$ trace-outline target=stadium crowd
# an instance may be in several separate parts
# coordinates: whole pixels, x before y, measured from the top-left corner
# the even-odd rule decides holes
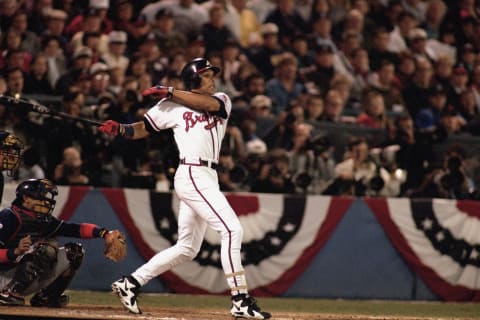
[[[206,57],[222,70],[216,80],[217,89],[230,95],[234,104],[228,135],[225,139],[218,172],[222,190],[280,193],[301,193],[334,195],[477,198],[479,160],[466,145],[450,144],[441,152],[434,151],[452,136],[480,136],[480,25],[473,0],[211,0],[207,1],[177,0],[148,1],[144,0],[0,0],[0,94],[35,99],[65,113],[99,120],[112,119],[124,123],[137,122],[155,102],[140,96],[142,91],[156,84],[183,88],[179,75],[186,62],[196,57]],[[110,139],[88,124],[41,115],[7,105],[0,105],[0,128],[20,135],[27,145],[18,179],[47,177],[58,184],[151,188],[170,191],[178,157],[170,131],[143,140],[126,142],[121,137]],[[366,134],[348,134],[352,128],[361,128]],[[349,138],[339,142],[339,135]]]

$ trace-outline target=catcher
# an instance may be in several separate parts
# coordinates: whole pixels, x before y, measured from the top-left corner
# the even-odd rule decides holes
[[[70,242],[61,247],[54,237],[61,236],[79,238],[103,238],[105,242],[105,256],[117,262],[126,257],[126,244],[124,235],[117,230],[109,231],[94,224],[88,223],[70,223],[51,216],[56,203],[55,197],[58,193],[58,189],[51,181],[44,179],[30,179],[22,182],[16,187],[16,197],[11,206],[0,211],[0,277],[0,305],[25,305],[25,295],[34,294],[30,300],[30,304],[35,307],[62,307],[68,304],[69,298],[64,292],[82,263],[85,252],[81,244]]]

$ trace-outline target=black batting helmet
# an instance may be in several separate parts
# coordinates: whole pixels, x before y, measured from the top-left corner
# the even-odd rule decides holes
[[[17,205],[22,206],[24,196],[27,196],[36,200],[42,201],[42,203],[35,206],[32,211],[39,214],[50,214],[52,213],[56,203],[55,197],[58,195],[58,190],[57,186],[53,184],[50,180],[46,179],[29,179],[22,182],[17,186],[16,191],[16,198],[13,202]]]
[[[212,65],[207,59],[203,58],[196,58],[191,61],[185,65],[181,72],[180,76],[184,84],[186,90],[189,90],[200,87],[201,79],[199,74],[209,69],[213,70],[216,75],[220,70],[219,68]]]

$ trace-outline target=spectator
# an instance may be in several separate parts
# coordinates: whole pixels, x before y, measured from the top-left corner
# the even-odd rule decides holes
[[[415,72],[416,66],[416,61],[413,55],[408,51],[404,51],[406,52],[401,52],[398,56],[398,64],[395,69],[395,84],[401,92],[402,92],[406,85],[411,82]]]
[[[305,120],[307,122],[313,122],[320,121],[324,108],[324,102],[322,96],[317,94],[308,94],[306,101],[305,108],[305,115],[306,113]]]
[[[425,21],[419,26],[426,31],[429,39],[440,39],[440,32],[441,26],[447,11],[447,7],[443,0],[431,0],[426,3],[425,17]]]
[[[52,36],[47,36],[42,39],[41,46],[42,50],[41,53],[47,58],[48,68],[47,74],[48,80],[52,88],[56,87],[57,80],[65,73],[67,63],[66,58],[63,51],[60,46],[60,41],[58,37]]]
[[[152,77],[154,82],[159,82],[164,75],[166,71],[165,65],[167,64],[167,59],[160,49],[157,39],[153,33],[149,33],[145,38],[140,41],[138,48],[137,53],[143,56],[146,60],[147,68],[148,72]],[[175,56],[177,53],[171,53]]]
[[[319,15],[311,23],[312,27],[312,31],[308,34],[309,44],[310,48],[315,48],[319,45],[327,44],[331,46],[336,53],[337,48],[335,43],[332,38],[332,23],[331,18],[327,15]]]
[[[279,38],[280,42],[283,47],[288,47],[292,38],[296,34],[301,33],[306,34],[310,31],[307,24],[297,10],[295,6],[294,0],[279,0],[277,3],[277,7],[272,11],[268,15],[265,19],[265,23],[274,23],[278,27],[279,31]]]
[[[423,58],[419,58],[416,62],[416,66],[414,75],[411,82],[407,84],[402,92],[403,97],[405,101],[405,105],[408,111],[414,119],[418,111],[428,105],[428,96],[430,85],[432,84],[433,72],[432,66],[428,59]]]
[[[273,77],[274,69],[272,62],[274,60],[280,55],[285,52],[279,43],[278,35],[279,29],[275,24],[271,23],[267,23],[262,25],[260,29],[261,35],[262,33],[263,42],[262,46],[258,48],[253,47],[249,52],[249,59],[264,76],[267,81]]]
[[[349,101],[350,99],[349,106],[354,109],[359,109],[363,90],[367,87],[370,74],[369,58],[367,50],[363,48],[358,48],[352,52],[351,58],[352,72],[351,76],[352,78],[350,94]]]
[[[201,33],[205,41],[206,55],[213,51],[221,52],[225,44],[228,40],[235,39],[235,36],[231,30],[227,26],[225,22],[225,9],[221,6],[215,5],[210,9],[209,14],[209,21],[202,26]]]
[[[7,86],[6,95],[16,97],[14,96],[21,95],[24,93],[24,75],[21,69],[17,67],[18,68],[13,68],[6,70],[5,74],[6,84]]]
[[[419,0],[402,0],[402,4],[406,12],[407,12],[411,13],[418,22],[421,23],[425,20],[426,10],[427,8],[425,3]]]
[[[252,186],[251,190],[252,192],[267,193],[295,193],[295,186],[291,178],[289,171],[289,158],[285,151],[281,149],[277,149],[275,150],[271,150],[267,156],[266,163],[262,165],[259,176]]]
[[[127,33],[128,37],[128,47],[134,48],[150,33],[151,29],[151,25],[142,19],[139,18],[134,15],[133,6],[132,2],[128,0],[120,0],[115,8],[113,21],[115,30],[123,31]]]
[[[334,77],[336,73],[334,65],[334,61],[335,57],[334,48],[327,44],[321,44],[314,47],[315,53],[314,57],[316,63],[307,69],[302,70],[302,78],[305,82],[307,87],[309,88],[309,92],[312,93],[325,94],[329,90],[331,81]]]
[[[380,28],[376,28],[373,33],[372,47],[368,53],[370,65],[370,70],[374,71],[378,70],[382,61],[386,60],[390,60],[395,64],[397,64],[398,60],[397,54],[396,54],[388,49],[388,45],[390,36],[386,29]]]
[[[161,52],[165,55],[169,56],[173,54],[181,48],[183,48],[187,45],[187,40],[186,36],[178,32],[174,27],[173,12],[168,8],[161,8],[155,16],[155,21],[152,28],[152,31],[155,35],[159,45]]]
[[[267,96],[260,94],[258,94],[251,99],[250,104],[250,109],[254,114],[256,118],[272,119],[275,117],[274,116],[271,111],[272,106],[272,102],[270,98]]]
[[[241,47],[247,49],[251,47],[260,45],[261,36],[260,35],[260,28],[261,24],[259,20],[252,9],[247,6],[247,0],[231,0],[233,7],[237,10],[239,17],[239,32],[238,39],[240,43]]]
[[[469,88],[468,88],[460,94],[460,104],[457,110],[459,114],[458,114],[464,121],[466,126],[468,126],[470,122],[477,118],[479,113],[477,109],[476,109],[474,97],[473,90]]]
[[[208,13],[214,6],[218,6],[224,9],[224,14],[225,24],[229,30],[233,33],[233,37],[236,41],[240,39],[240,19],[239,12],[234,6],[232,1],[228,0],[208,0],[200,4],[206,9]]]
[[[44,179],[46,176],[43,168],[40,162],[41,160],[39,151],[36,147],[31,147],[27,149],[22,153],[22,161],[18,172],[18,176],[16,180],[21,181],[28,179]]]
[[[427,169],[428,164],[432,163],[434,157],[433,150],[433,146],[431,140],[418,137],[413,120],[410,116],[405,114],[395,118],[394,125],[391,136],[385,143],[386,148],[393,147],[397,149],[395,153],[395,162],[397,167],[406,171],[406,177],[405,181],[401,187],[401,196],[409,196],[413,190],[419,186],[422,181]]]
[[[309,43],[307,37],[302,34],[297,34],[292,40],[292,47],[291,52],[296,56],[299,70],[310,67],[314,64],[314,58],[309,47]]]
[[[208,20],[208,12],[200,5],[193,0],[175,0],[165,3],[164,1],[160,1],[147,5],[142,9],[141,14],[147,23],[153,23],[155,15],[161,8],[168,7],[173,12],[174,18],[174,23],[176,31],[182,34],[196,38],[200,33],[203,24],[205,24]]]
[[[122,31],[118,31],[114,30],[108,35],[109,39],[108,52],[102,54],[101,59],[111,69],[117,68],[125,73],[129,63],[129,59],[126,55],[127,43],[127,36],[126,32]]]
[[[343,114],[345,103],[340,94],[337,90],[331,89],[326,94],[324,100],[324,110],[320,118],[321,121],[333,122],[338,123],[355,123],[356,119],[351,117],[343,116]]]
[[[24,92],[28,94],[53,94],[53,88],[48,80],[48,62],[47,57],[41,54],[37,54],[33,59],[31,64],[30,71],[25,77],[25,85]]]
[[[82,173],[82,169],[83,163],[79,150],[73,147],[67,147],[63,153],[63,161],[56,166],[55,171],[54,180],[56,184],[61,185],[88,185],[89,181],[88,176]]]
[[[369,146],[367,141],[363,138],[359,137],[354,137],[350,142],[346,153],[345,160],[335,165],[335,179],[325,192],[328,194],[341,194],[343,187],[342,185],[353,186],[354,190],[356,196],[373,195],[380,195],[384,192],[387,192],[390,175],[386,170],[374,162],[372,157],[369,156]]]
[[[472,43],[464,43],[457,51],[457,61],[465,66],[469,73],[470,75],[472,72],[474,67],[476,56],[477,58],[478,51],[474,46]]]
[[[258,95],[265,95],[265,81],[264,77],[261,73],[257,72],[253,72],[252,74],[248,75],[244,81],[239,85],[240,91],[241,89],[241,94],[233,99],[234,105],[238,107],[244,106],[248,106],[250,103],[252,98]],[[238,73],[234,83],[238,79]],[[240,66],[239,71],[243,68]]]
[[[392,32],[390,32],[389,40],[387,48],[388,50],[397,54],[408,49],[407,40],[409,36],[412,29],[414,29],[418,22],[415,18],[415,16],[409,12],[405,11],[399,15],[397,24]]]
[[[415,125],[418,130],[423,133],[432,133],[436,131],[439,125],[440,119],[442,112],[447,109],[447,93],[445,88],[441,84],[437,84],[430,89],[429,96],[429,105],[419,110],[415,118]]]
[[[56,84],[55,91],[58,94],[64,94],[68,92],[69,87],[73,85],[76,80],[81,74],[86,72],[89,69],[92,62],[92,52],[89,48],[85,47],[81,47],[74,51],[73,58],[73,64],[70,70],[69,70],[58,79]]]
[[[387,117],[386,113],[384,100],[383,95],[378,92],[373,90],[366,92],[363,100],[362,107],[363,111],[359,114],[357,118],[357,122],[359,125],[371,128],[383,129],[387,129]]]
[[[72,36],[70,43],[73,51],[82,46],[87,46],[92,50],[92,54],[96,54],[100,55],[108,51],[108,36],[102,32],[101,27],[101,15],[98,9],[90,8],[84,15],[82,22],[82,28]],[[96,37],[98,42],[89,46],[87,43],[88,37]]]
[[[0,32],[2,33],[6,31],[11,26],[14,14],[16,13],[20,5],[16,0],[5,0],[0,2]]]
[[[47,15],[49,11],[52,7],[52,0],[41,0],[33,2],[33,7],[29,15],[29,20],[28,22],[29,30],[33,31],[36,35],[41,35],[46,28]]]
[[[469,76],[468,71],[465,65],[460,62],[453,67],[451,79],[449,84],[447,88],[447,96],[448,104],[453,106],[455,108],[459,108],[460,102],[460,97],[462,92],[466,90],[469,80]]]
[[[21,37],[21,48],[27,52],[32,56],[38,52],[39,48],[39,41],[37,35],[31,31],[28,30],[28,20],[27,13],[22,10],[17,10],[14,16],[13,14],[11,27],[15,29],[16,31],[20,33]]]
[[[424,29],[418,28],[414,28],[410,30],[408,37],[408,42],[409,48],[412,53],[417,60],[420,56],[426,58],[432,62],[437,59],[436,53],[431,48],[427,46],[427,34]]]
[[[31,56],[26,51],[21,48],[22,42],[21,36],[20,32],[15,29],[11,27],[7,31],[3,37],[1,46],[0,59],[0,69],[4,69],[8,68],[19,67],[21,68],[23,72],[28,72],[31,60]],[[13,62],[15,66],[11,64]]]
[[[377,72],[373,73],[369,79],[369,87],[374,90],[382,94],[385,105],[386,110],[397,112],[405,112],[405,107],[402,95],[395,83],[395,66],[392,62],[388,60],[384,60],[381,64]]]
[[[56,9],[52,9],[48,11],[47,16],[46,28],[42,33],[42,38],[49,37],[56,37],[59,41],[60,47],[65,51],[70,51],[68,44],[69,41],[64,32],[66,22],[69,15],[64,11]]]
[[[89,69],[89,74],[91,81],[90,96],[97,97],[104,93],[108,90],[110,83],[110,71],[109,67],[105,64],[101,62],[98,62],[91,65]]]
[[[85,12],[74,17],[73,18],[68,25],[65,30],[66,34],[70,37],[81,31],[84,27],[84,20],[87,16],[89,11],[91,12],[93,11],[97,12],[100,19],[100,31],[105,34],[109,34],[113,29],[113,25],[107,16],[107,12],[110,5],[109,0],[89,0],[88,8],[86,8]]]
[[[450,57],[447,55],[441,55],[434,64],[434,83],[440,84],[441,85],[446,88],[450,85],[451,78],[454,64],[454,60]]]
[[[293,99],[297,98],[301,94],[305,92],[305,86],[301,83],[297,77],[297,71],[298,69],[296,57],[289,53],[285,53],[278,61],[275,67],[275,77],[266,82],[266,95],[272,100],[273,108],[272,110],[274,114],[278,116],[288,108]]]

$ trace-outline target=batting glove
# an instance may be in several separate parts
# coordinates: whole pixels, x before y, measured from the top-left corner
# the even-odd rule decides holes
[[[105,122],[99,127],[98,128],[99,131],[104,133],[110,136],[115,136],[119,134],[120,130],[120,123],[117,122],[113,120],[108,120]]]
[[[142,95],[145,97],[150,96],[156,98],[162,99],[165,98],[169,99],[173,97],[174,88],[165,86],[158,85],[153,87],[152,87],[143,91]]]

